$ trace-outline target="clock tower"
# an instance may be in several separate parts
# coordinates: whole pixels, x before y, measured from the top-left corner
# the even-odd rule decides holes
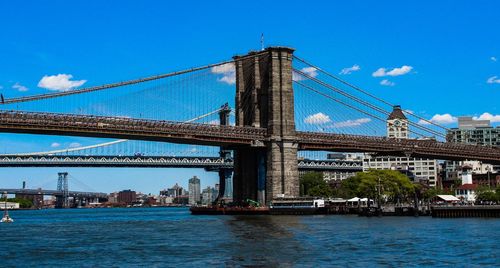
[[[398,105],[397,105],[393,107],[393,110],[387,119],[387,137],[392,138],[402,138],[406,139],[409,138],[408,124],[408,120],[401,109],[402,108]]]

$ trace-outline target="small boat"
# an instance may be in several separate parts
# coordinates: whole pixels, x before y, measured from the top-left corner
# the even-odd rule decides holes
[[[11,223],[15,221],[9,216],[9,215],[7,211],[6,210],[3,217],[0,221],[2,223]]]
[[[5,207],[4,214],[1,220],[0,219],[0,223],[11,223],[15,221],[9,216],[7,208],[7,197],[6,193],[4,193],[5,197],[5,203],[4,201]]]

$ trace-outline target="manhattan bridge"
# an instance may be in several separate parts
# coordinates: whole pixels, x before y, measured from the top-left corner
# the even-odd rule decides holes
[[[427,120],[410,110],[419,107],[405,107],[404,113],[409,119],[406,131],[411,132],[410,139],[390,138],[385,136],[386,119],[396,105],[350,83],[294,54],[294,50],[286,47],[270,47],[264,50],[234,57],[230,60],[189,69],[137,79],[58,92],[13,98],[3,95],[0,101],[0,132],[27,134],[75,136],[97,138],[94,145],[42,152],[20,152],[13,148],[4,149],[0,158],[0,167],[47,166],[108,167],[153,167],[202,168],[219,173],[222,196],[226,179],[232,176],[234,200],[254,199],[264,204],[277,197],[299,196],[299,170],[360,170],[359,164],[324,159],[327,152],[353,152],[384,156],[400,156],[447,160],[478,160],[485,163],[500,164],[500,148],[452,143],[446,140],[446,127]]]

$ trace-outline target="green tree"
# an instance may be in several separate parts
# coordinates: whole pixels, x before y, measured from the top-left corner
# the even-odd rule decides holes
[[[342,191],[344,195],[344,198],[350,198],[356,196],[361,197],[376,198],[380,190],[381,195],[385,196],[388,201],[397,202],[413,198],[415,191],[415,187],[407,176],[397,171],[389,170],[371,170],[367,172],[359,172],[354,176],[343,181],[342,186]]]
[[[19,203],[20,208],[29,208],[33,207],[33,203],[32,201],[28,199],[18,198],[10,198],[6,201],[11,202]]]
[[[480,201],[485,202],[491,201],[494,202],[500,201],[498,193],[499,193],[498,188],[495,190],[491,190],[490,188],[483,186],[481,186],[476,189],[476,200],[482,202]]]
[[[323,178],[323,174],[319,172],[309,172],[304,174],[300,180],[300,185],[301,195],[312,196],[324,197],[328,197],[332,195],[332,190]]]

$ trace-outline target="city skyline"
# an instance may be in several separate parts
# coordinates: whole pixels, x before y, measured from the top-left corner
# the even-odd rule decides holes
[[[174,3],[158,3],[149,7],[123,1],[119,7],[108,3],[65,3],[63,8],[55,2],[42,4],[32,1],[27,9],[8,3],[1,4],[5,14],[0,21],[6,27],[0,43],[0,55],[5,64],[0,67],[0,92],[8,98],[64,90],[183,69],[229,58],[234,55],[260,49],[260,35],[264,33],[264,45],[287,45],[297,49],[297,54],[383,98],[402,105],[403,109],[411,109],[427,118],[450,127],[456,126],[457,117],[463,115],[491,119],[494,126],[500,123],[500,111],[496,100],[500,98],[500,52],[497,47],[500,37],[493,34],[500,24],[496,18],[497,3],[480,6],[462,1],[446,1],[432,4],[435,8],[428,8],[429,3],[394,3],[382,7],[375,3],[325,3],[329,8],[312,6],[298,7],[298,2],[286,2],[292,16],[277,11],[284,3],[272,3],[269,9],[263,10],[257,5],[248,12],[232,12],[242,8],[242,3],[222,2],[218,5],[197,3],[188,8]],[[195,174],[202,180],[202,189],[217,182],[217,174],[201,170],[161,169],[25,168],[21,169],[5,168],[0,170],[3,187],[16,187],[25,179],[32,186],[57,177],[57,172],[67,171],[96,190],[108,192],[131,188],[148,193],[162,185],[167,186],[179,182],[187,189],[187,180]],[[8,152],[12,148],[24,152],[49,150],[93,144],[103,139],[72,137],[2,134],[0,136],[0,150]],[[207,22],[202,31],[192,32],[199,26],[193,17],[202,18]],[[253,21],[253,12],[258,12],[271,19],[264,21]],[[127,17],[129,10],[134,10],[134,19],[129,21]],[[110,7],[124,12],[105,13]],[[315,113],[310,116],[323,115],[323,119],[333,115]],[[247,29],[243,34],[239,28]],[[447,16],[441,16],[444,9]]]

